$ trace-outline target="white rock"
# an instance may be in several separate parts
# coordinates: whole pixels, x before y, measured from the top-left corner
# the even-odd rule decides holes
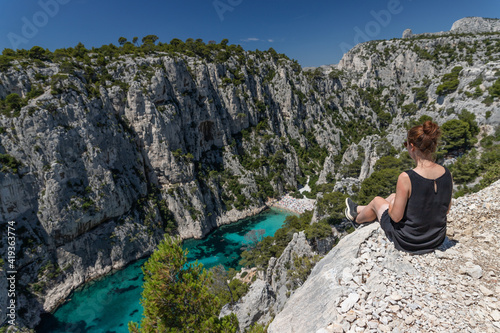
[[[413,322],[415,321],[415,318],[414,317],[410,315],[411,316],[406,317],[405,322],[406,325],[410,325],[414,323]]]
[[[490,313],[490,317],[495,321],[500,321],[500,311],[496,310],[495,310]]]
[[[494,295],[492,291],[487,288],[483,285],[480,285],[479,288],[482,294],[486,296],[492,296]]]
[[[471,262],[467,262],[465,265],[460,267],[459,271],[461,274],[465,274],[477,279],[481,278],[483,273],[482,270],[482,268],[478,265],[476,265]]]
[[[342,272],[342,279],[344,283],[345,284],[346,284],[353,279],[353,274],[351,273],[351,269],[348,267],[346,267]]]
[[[341,309],[340,309],[342,313],[344,313],[348,311],[357,303],[359,299],[359,295],[356,293],[350,293],[346,299],[340,304]]]

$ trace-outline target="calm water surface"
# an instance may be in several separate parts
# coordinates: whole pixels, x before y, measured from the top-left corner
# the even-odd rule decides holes
[[[146,259],[135,262],[123,269],[94,282],[90,283],[83,288],[73,293],[70,301],[60,307],[54,314],[46,315],[37,329],[38,333],[123,333],[128,332],[127,325],[129,321],[141,322],[142,308],[140,300],[142,290],[143,278],[141,267]],[[189,251],[188,256],[189,261],[199,260],[206,268],[221,264],[228,268],[239,268],[238,263],[242,251],[241,248],[245,243],[244,235],[252,230],[265,229],[265,236],[272,236],[282,225],[285,219],[290,213],[272,209],[256,216],[228,225],[220,227],[203,240],[185,240],[182,247]]]

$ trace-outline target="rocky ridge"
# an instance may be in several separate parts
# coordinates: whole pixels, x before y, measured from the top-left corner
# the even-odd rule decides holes
[[[403,31],[402,38],[413,38],[435,36],[445,36],[451,34],[477,34],[495,32],[500,32],[500,19],[494,18],[472,17],[466,17],[459,20],[455,21],[449,31],[445,31],[429,33],[413,34],[412,29],[406,29]]]
[[[257,281],[253,282],[247,294],[234,305],[228,304],[221,310],[220,317],[234,313],[238,318],[240,330],[243,332],[255,323],[265,325],[272,319],[274,315],[282,310],[288,299],[294,291],[303,281],[294,274],[302,265],[297,262],[297,258],[314,262],[317,258],[317,252],[313,250],[306,238],[304,232],[299,232],[294,234],[292,239],[284,250],[279,258],[270,258],[266,272],[257,272]],[[329,244],[322,246],[330,249],[333,245],[333,240]]]
[[[290,298],[282,312],[277,315],[269,328],[269,332],[476,332],[500,332],[500,255],[500,233],[498,228],[500,220],[500,180],[480,192],[455,199],[449,215],[448,239],[436,252],[417,256],[397,251],[387,239],[377,223],[364,226],[345,238],[324,258],[316,265],[308,279]]]
[[[454,32],[463,33],[475,33],[496,32],[500,32],[500,19],[487,18],[479,17],[467,17],[454,22],[450,31]]]

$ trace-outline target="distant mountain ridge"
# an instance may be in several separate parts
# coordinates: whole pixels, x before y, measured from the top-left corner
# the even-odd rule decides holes
[[[465,33],[479,33],[496,32],[500,32],[500,19],[494,18],[471,17],[467,17],[454,22],[450,31],[454,32]]]
[[[403,33],[402,38],[414,38],[420,36],[440,36],[447,35],[451,33],[460,34],[472,34],[491,33],[500,32],[500,19],[494,18],[472,17],[466,17],[459,20],[455,21],[449,31],[433,32],[427,32],[419,34],[413,34],[411,29],[406,29]]]

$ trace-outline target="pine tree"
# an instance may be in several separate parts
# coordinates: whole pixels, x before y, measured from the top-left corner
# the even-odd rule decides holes
[[[233,315],[219,319],[220,300],[210,292],[208,287],[212,278],[211,274],[200,263],[187,264],[187,252],[182,250],[180,240],[166,236],[164,240],[159,244],[158,248],[144,265],[143,270],[145,282],[141,302],[144,308],[144,313],[139,327],[137,323],[129,322],[129,331],[136,332],[236,332],[238,325],[237,318]]]
[[[119,37],[118,41],[121,46],[122,46],[127,42],[127,38],[123,37]]]

